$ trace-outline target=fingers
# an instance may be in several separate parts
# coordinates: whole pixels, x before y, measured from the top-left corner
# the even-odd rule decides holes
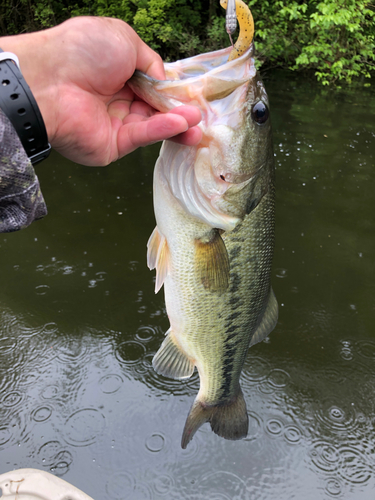
[[[183,133],[173,137],[170,140],[177,143],[188,146],[193,146],[198,145],[202,138],[202,131],[199,127],[195,126]]]
[[[200,119],[200,112],[197,117],[194,109],[191,117],[191,110],[186,110],[179,113],[174,113],[156,114],[149,118],[144,118],[139,121],[139,115],[135,117],[132,121],[124,124],[119,128],[117,138],[117,144],[118,156],[121,157],[129,153],[139,147],[145,146],[163,140],[173,138],[177,142],[187,145],[195,145],[200,141],[201,135],[200,128],[195,126]],[[187,117],[183,116],[186,113]]]

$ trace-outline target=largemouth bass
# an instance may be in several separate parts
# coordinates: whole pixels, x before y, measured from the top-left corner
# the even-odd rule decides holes
[[[195,147],[182,146],[170,141],[163,143],[154,171],[154,207],[157,225],[148,242],[148,266],[156,269],[156,293],[164,283],[165,298],[170,327],[160,348],[153,360],[153,366],[157,373],[177,379],[189,378],[197,367],[200,379],[200,388],[186,421],[181,444],[185,448],[199,427],[207,420],[216,434],[228,439],[240,439],[248,434],[248,415],[239,380],[248,348],[266,337],[276,325],[278,313],[277,302],[270,284],[270,274],[274,243],[274,161],[268,97],[254,65],[253,45],[240,57],[229,62],[230,48],[165,65],[168,81],[156,81],[138,72],[129,83],[135,92],[158,110],[165,111],[183,103],[198,105],[202,112],[202,141]]]

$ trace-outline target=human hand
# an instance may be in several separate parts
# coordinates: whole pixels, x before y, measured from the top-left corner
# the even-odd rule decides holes
[[[117,19],[94,17],[76,17],[53,28],[35,33],[0,38],[2,50],[13,52],[18,56],[22,73],[31,89],[40,109],[45,122],[50,143],[56,150],[73,161],[87,165],[106,165],[140,147],[170,138],[182,144],[191,145],[197,144],[202,136],[198,125],[201,118],[200,111],[192,106],[180,106],[167,113],[160,113],[134,95],[126,83],[136,68],[160,80],[165,78],[162,59],[150,49],[126,23]]]

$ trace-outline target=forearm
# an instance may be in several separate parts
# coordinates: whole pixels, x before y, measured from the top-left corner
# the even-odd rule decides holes
[[[0,47],[5,51],[16,54],[20,62],[20,69],[36,100],[44,120],[46,127],[49,140],[52,144],[56,131],[56,122],[55,112],[56,108],[53,104],[57,97],[57,87],[54,82],[55,68],[53,67],[54,59],[51,55],[50,29],[40,32],[2,37],[0,40]]]

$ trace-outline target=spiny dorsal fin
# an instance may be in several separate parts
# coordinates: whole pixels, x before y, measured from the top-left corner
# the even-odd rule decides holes
[[[186,355],[177,344],[174,339],[171,329],[167,332],[167,336],[155,356],[152,361],[153,367],[156,372],[169,378],[180,379],[188,378],[194,373],[194,364]]]
[[[198,240],[195,241],[196,255],[196,265],[204,288],[214,292],[223,292],[228,288],[229,282],[229,260],[227,250],[223,241],[218,231],[215,231],[214,235],[211,240],[206,241]]]
[[[271,332],[275,327],[277,323],[278,317],[278,305],[277,300],[273,291],[271,287],[268,303],[260,324],[254,334],[251,340],[250,345],[251,346],[265,339]]]
[[[169,250],[166,239],[159,231],[157,226],[156,226],[148,241],[147,246],[148,249],[147,254],[147,264],[150,270],[156,268],[156,273],[155,294],[159,291],[164,282],[165,278],[168,273]]]

